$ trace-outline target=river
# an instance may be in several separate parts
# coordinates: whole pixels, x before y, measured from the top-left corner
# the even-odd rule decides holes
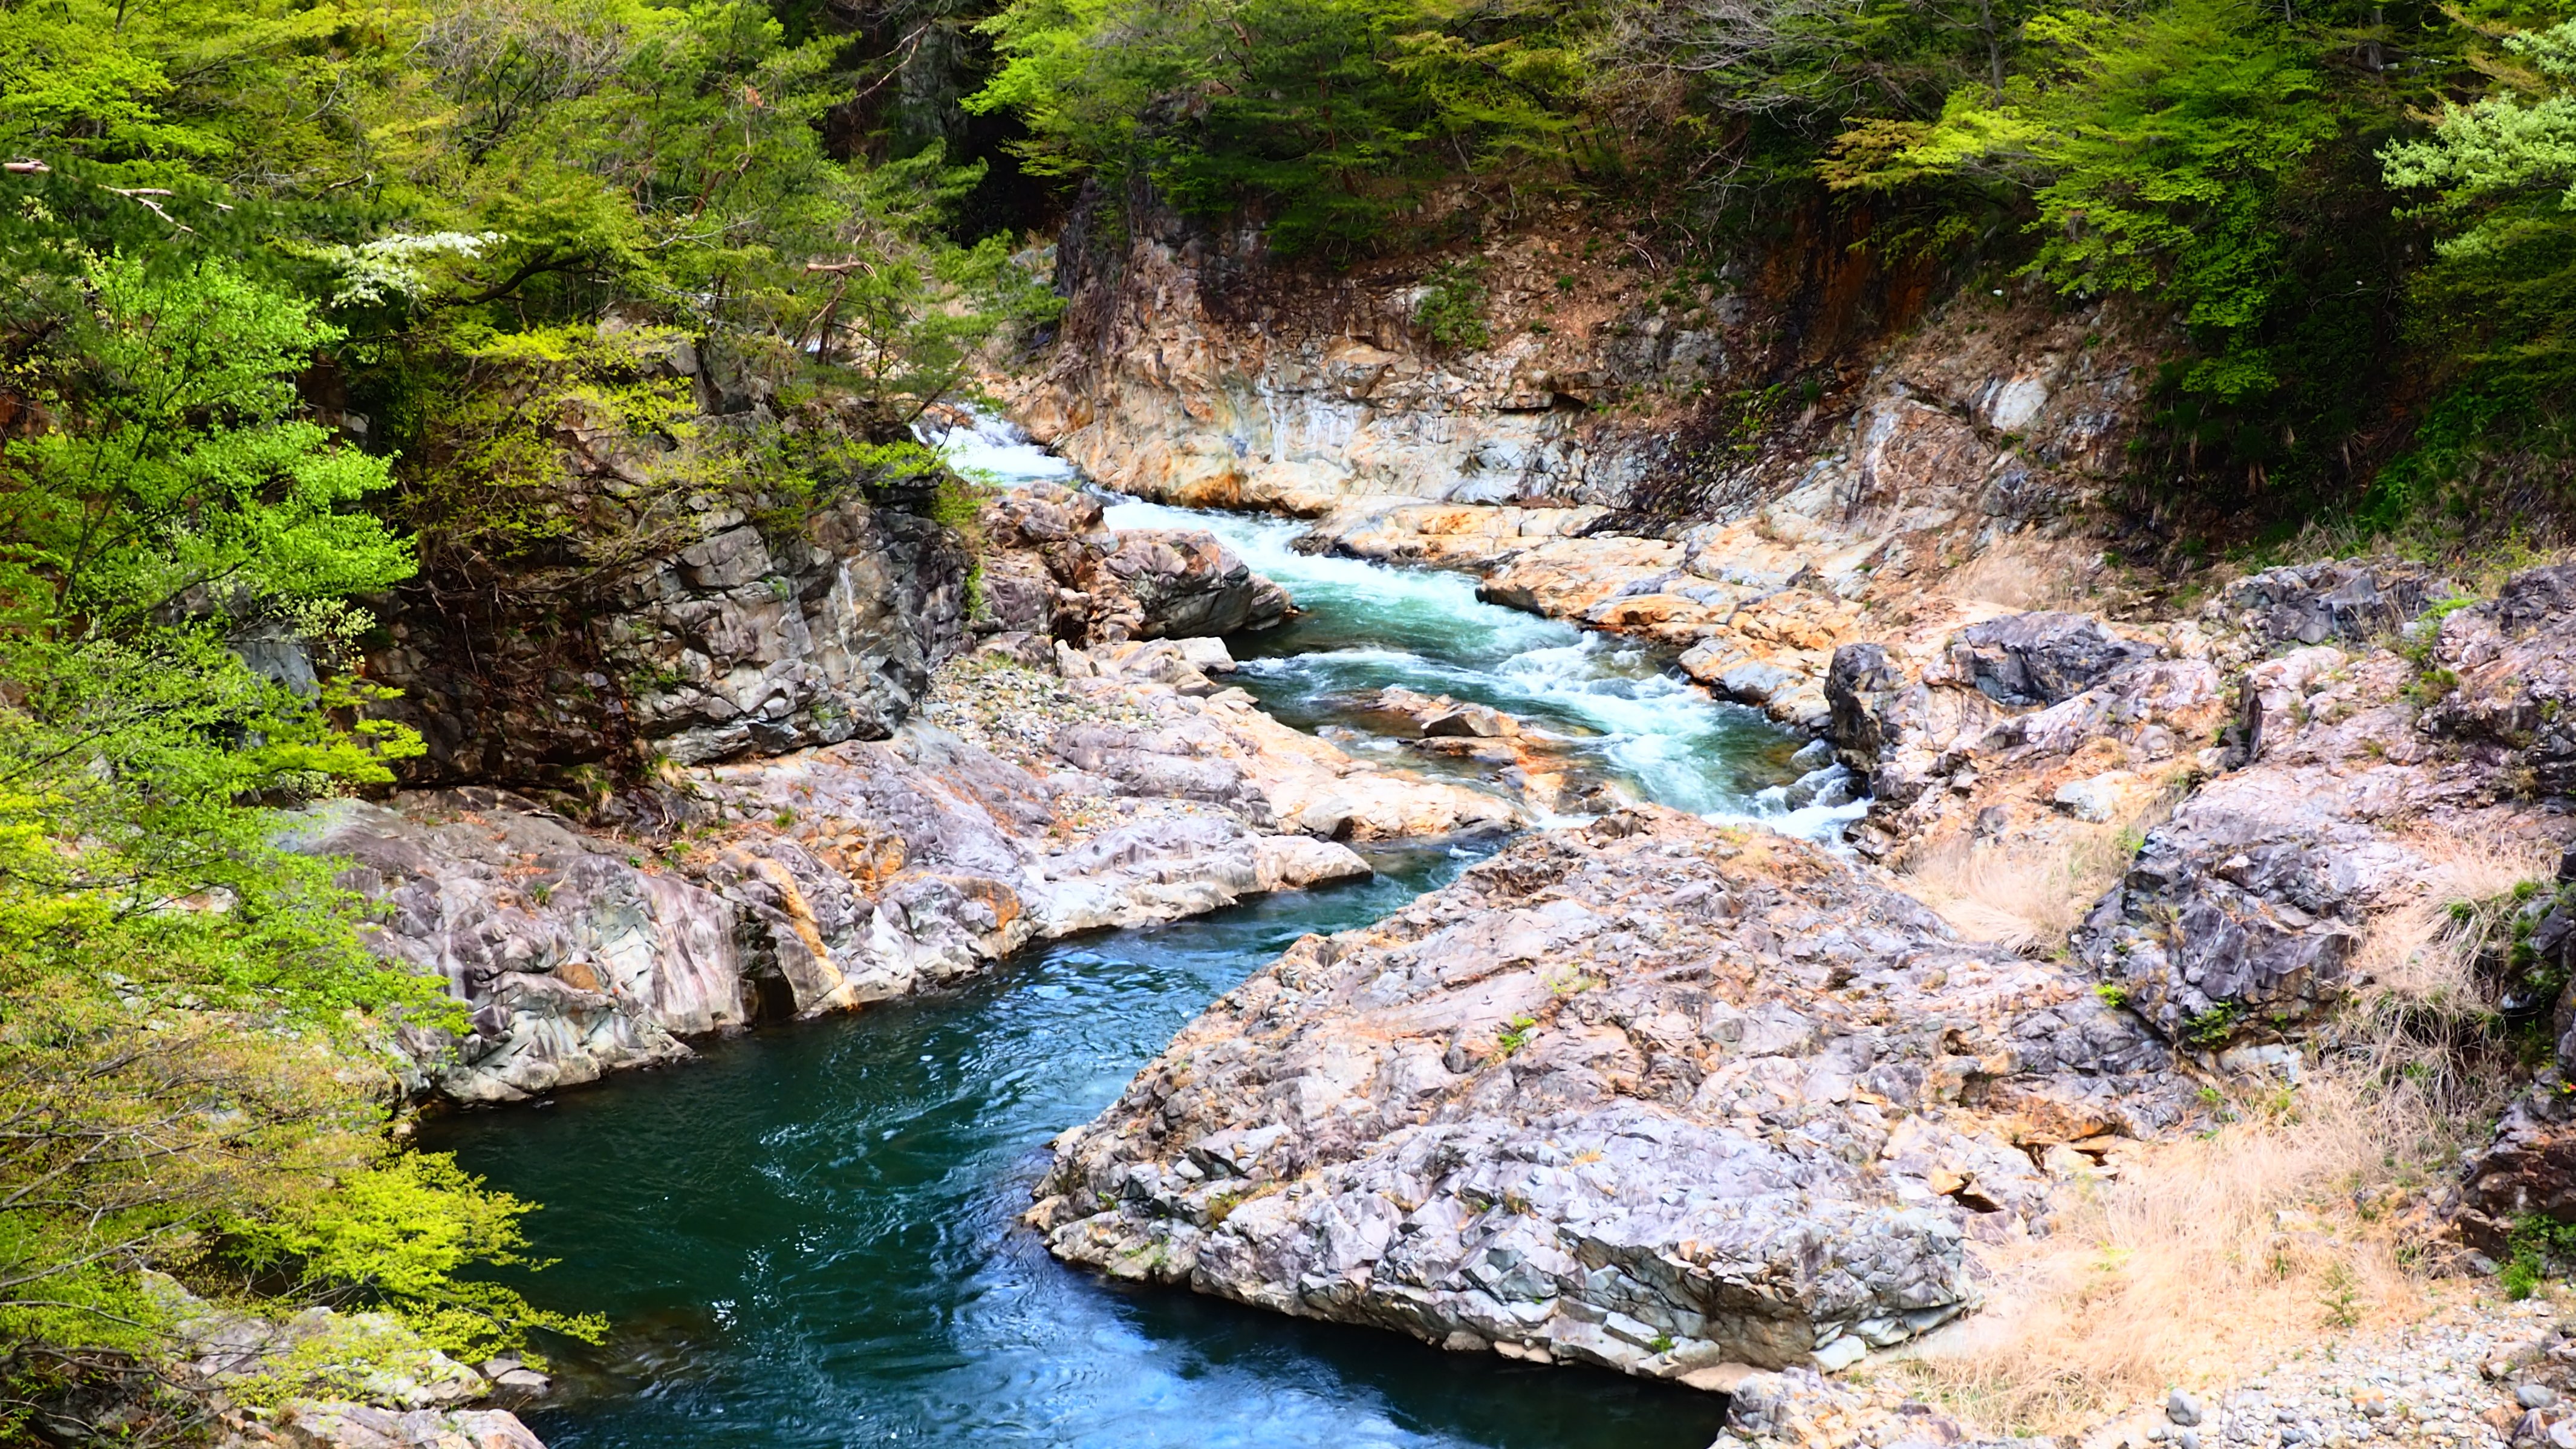
[[[1291,1320],[1174,1290],[1123,1288],[1059,1266],[1017,1221],[1053,1134],[1099,1112],[1188,1019],[1303,933],[1359,927],[1454,877],[1472,853],[1435,845],[1373,854],[1374,880],[1277,896],[1194,921],[1057,943],[1025,952],[966,989],[712,1043],[690,1068],[625,1077],[530,1110],[464,1114],[428,1125],[423,1145],[451,1151],[494,1186],[547,1205],[527,1221],[537,1254],[558,1262],[528,1286],[550,1305],[605,1313],[616,1326],[608,1345],[560,1355],[562,1396],[524,1417],[556,1449],[724,1444],[754,1449],[875,1444],[1221,1449],[1225,1446],[1477,1446],[1488,1449],[1701,1449],[1720,1431],[1715,1398],[1601,1372],[1448,1354],[1389,1333]],[[1352,700],[1386,683],[1488,703],[1536,721],[1630,795],[1821,835],[1858,807],[1791,803],[1839,793],[1794,736],[1684,684],[1652,653],[1477,601],[1467,578],[1294,553],[1295,524],[1119,502],[1113,525],[1211,527],[1308,611],[1285,629],[1230,642],[1244,664],[1235,677],[1289,723],[1410,763]],[[950,441],[952,457],[1008,482],[1067,474],[1062,464],[992,428]]]

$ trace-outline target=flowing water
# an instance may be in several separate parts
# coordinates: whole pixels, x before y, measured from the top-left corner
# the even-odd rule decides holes
[[[1493,706],[1568,740],[1572,754],[1627,787],[1625,794],[1693,812],[1734,819],[1758,819],[1790,833],[1821,834],[1862,812],[1839,788],[1835,805],[1786,804],[1836,782],[1823,752],[1744,707],[1718,702],[1677,674],[1659,650],[1478,600],[1474,579],[1452,571],[1395,569],[1350,558],[1299,553],[1291,546],[1304,527],[1292,521],[1122,501],[1107,508],[1108,523],[1115,528],[1196,528],[1216,533],[1257,569],[1285,587],[1306,614],[1283,627],[1229,641],[1243,666],[1233,678],[1288,724],[1331,732],[1340,744],[1416,766],[1434,763],[1367,729],[1366,696],[1391,685]]]
[[[548,1205],[528,1220],[537,1255],[560,1261],[531,1284],[550,1305],[605,1313],[616,1327],[607,1346],[561,1354],[563,1396],[525,1417],[557,1449],[725,1444],[757,1449],[890,1443],[953,1446],[1453,1446],[1489,1449],[1701,1449],[1721,1427],[1717,1399],[1605,1373],[1443,1353],[1390,1333],[1291,1320],[1174,1290],[1121,1288],[1059,1266],[1017,1221],[1053,1134],[1097,1114],[1182,1025],[1302,933],[1361,926],[1454,877],[1470,853],[1433,845],[1378,853],[1374,880],[1258,901],[1208,918],[1035,948],[966,989],[710,1044],[702,1062],[569,1094],[542,1110],[468,1114],[431,1124],[423,1136],[502,1188]],[[1639,794],[1684,808],[1822,832],[1851,809],[1783,803],[1802,765],[1794,738],[1680,683],[1651,655],[1475,601],[1469,580],[1292,553],[1293,525],[1117,504],[1115,525],[1210,527],[1291,591],[1309,615],[1270,636],[1234,640],[1244,684],[1289,721],[1374,748],[1354,698],[1387,683],[1489,703],[1539,722]],[[951,445],[952,456],[1009,480],[1069,475],[1058,462],[990,428]]]

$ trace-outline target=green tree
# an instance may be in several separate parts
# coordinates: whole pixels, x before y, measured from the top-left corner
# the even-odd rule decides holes
[[[2568,399],[2576,396],[2576,19],[2545,30],[2505,33],[2499,55],[2482,57],[2495,80],[2493,93],[2442,108],[2428,136],[2391,143],[2381,153],[2391,185],[2429,197],[2420,214],[2452,233],[2436,244],[2436,261],[2415,284],[2424,340],[2460,359],[2453,386],[2432,406],[2415,448],[2382,478],[2372,498],[2376,517],[2390,524],[2413,515],[2455,480],[2500,468],[2508,476],[2555,473],[2564,487],[2576,445]],[[2465,510],[2475,506],[2465,493],[2454,501]]]
[[[1116,191],[1130,176],[1148,180],[1178,207],[1206,216],[1254,207],[1282,251],[1350,252],[1386,243],[1390,221],[1418,207],[1428,186],[1460,169],[1544,181],[1548,170],[1580,162],[1587,25],[1572,8],[1453,0],[1167,0],[1141,8],[1106,0],[1018,0],[986,24],[1005,63],[969,108],[1015,110],[1031,131],[1023,163],[1036,174],[1101,176]]]
[[[2132,293],[2170,299],[2185,323],[2217,338],[2186,381],[2188,389],[2230,400],[2271,388],[2277,380],[2263,352],[2243,339],[2268,311],[2284,279],[2284,237],[2276,202],[2286,180],[2341,128],[2333,108],[2317,102],[2323,79],[2300,51],[2239,0],[2178,0],[2135,16],[2063,9],[2031,17],[2024,30],[2047,58],[1998,86],[1954,90],[1937,121],[1849,132],[1828,177],[1844,188],[1887,187],[1941,172],[1989,172],[2028,187],[2035,214],[2027,226],[2038,245],[2026,268],[2068,294]]]
[[[327,656],[367,620],[348,600],[408,574],[410,553],[362,504],[387,486],[387,470],[295,415],[293,379],[335,335],[306,304],[210,262],[161,271],[109,257],[89,266],[79,313],[16,363],[10,381],[46,422],[0,457],[0,1054],[0,1372],[0,1433],[65,1383],[158,1353],[167,1315],[140,1276],[156,1267],[235,1293],[263,1272],[296,1284],[299,1297],[387,1306],[435,1341],[466,1351],[515,1340],[534,1325],[592,1332],[458,1275],[469,1262],[511,1260],[521,1204],[487,1193],[441,1160],[405,1156],[382,1133],[390,1082],[376,1060],[391,1014],[448,1019],[442,984],[388,966],[359,943],[355,902],[332,882],[333,864],[280,849],[278,803],[390,779],[386,762],[417,744],[386,726],[342,731],[328,711],[349,697],[293,672],[255,674],[237,652],[249,634]]]

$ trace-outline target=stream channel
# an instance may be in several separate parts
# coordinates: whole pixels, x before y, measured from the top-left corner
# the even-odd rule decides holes
[[[549,1305],[607,1315],[608,1343],[557,1354],[558,1396],[523,1416],[554,1449],[904,1445],[1226,1449],[1230,1446],[1475,1446],[1479,1449],[1703,1449],[1721,1430],[1721,1399],[1609,1373],[1446,1353],[1388,1332],[1295,1320],[1176,1290],[1114,1285],[1056,1264],[1018,1218],[1055,1133],[1095,1116],[1195,1013],[1303,934],[1361,927],[1451,879],[1489,845],[1373,851],[1374,880],[1270,897],[1192,921],[1034,946],[964,989],[704,1044],[704,1060],[683,1070],[630,1075],[529,1110],[469,1113],[426,1124],[423,1146],[450,1151],[494,1186],[546,1205],[526,1221],[536,1255],[557,1263],[527,1286]],[[1228,641],[1243,664],[1234,677],[1282,719],[1393,763],[1418,763],[1350,698],[1389,683],[1490,704],[1567,736],[1588,767],[1626,792],[1677,807],[1822,835],[1859,806],[1788,808],[1783,793],[1814,759],[1753,711],[1713,701],[1636,647],[1477,601],[1470,578],[1294,553],[1296,523],[1117,502],[1111,526],[1210,528],[1308,611],[1281,629]],[[1066,465],[990,426],[949,446],[953,460],[1004,482],[1070,478]]]

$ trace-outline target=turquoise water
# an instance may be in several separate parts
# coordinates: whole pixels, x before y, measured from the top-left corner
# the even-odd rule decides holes
[[[1128,502],[1107,509],[1112,527],[1198,528],[1216,533],[1258,570],[1284,585],[1306,614],[1282,627],[1228,641],[1244,667],[1227,682],[1242,684],[1280,719],[1313,730],[1359,719],[1359,699],[1388,684],[1490,705],[1571,739],[1574,756],[1637,798],[1728,819],[1756,819],[1790,833],[1825,835],[1861,813],[1859,805],[1792,810],[1777,801],[1777,787],[1803,773],[1790,759],[1807,741],[1743,706],[1719,701],[1678,675],[1662,651],[1478,600],[1471,577],[1448,571],[1393,569],[1350,558],[1299,553],[1291,544],[1304,529],[1293,521]],[[1419,759],[1388,752],[1396,764]]]
[[[549,1205],[529,1221],[539,1252],[562,1260],[537,1281],[547,1302],[607,1313],[619,1327],[607,1348],[566,1355],[566,1400],[525,1416],[555,1449],[613,1446],[1061,1445],[1124,1449],[1195,1446],[1483,1446],[1487,1449],[1702,1449],[1720,1429],[1716,1399],[1595,1371],[1528,1368],[1488,1355],[1451,1355],[1383,1332],[1293,1321],[1180,1291],[1113,1287],[1057,1265],[1016,1221],[1054,1133],[1099,1111],[1200,1007],[1304,932],[1363,925],[1453,875],[1465,859],[1433,851],[1381,858],[1382,876],[1351,887],[1274,898],[1196,922],[1051,946],[964,991],[712,1044],[703,1063],[563,1095],[550,1110],[470,1114],[433,1125],[425,1137],[498,1185]]]
[[[1362,926],[1448,880],[1472,858],[1467,847],[1382,852],[1372,881],[1259,901],[1193,922],[1064,942],[1025,953],[967,989],[709,1044],[700,1063],[565,1094],[543,1110],[467,1114],[428,1124],[423,1136],[502,1188],[548,1205],[528,1222],[537,1253],[561,1261],[532,1285],[549,1305],[605,1313],[617,1327],[607,1346],[561,1353],[561,1395],[525,1417],[557,1449],[662,1446],[1050,1445],[1130,1449],[1243,1446],[1455,1446],[1459,1449],[1702,1449],[1722,1427],[1719,1399],[1588,1369],[1519,1366],[1491,1355],[1449,1355],[1390,1333],[1291,1320],[1174,1290],[1115,1286],[1055,1264],[1018,1222],[1053,1134],[1095,1116],[1180,1027],[1301,934]],[[1466,578],[1294,554],[1293,524],[1118,505],[1114,521],[1215,528],[1310,611],[1290,628],[1229,642],[1247,666],[1236,676],[1292,724],[1349,729],[1352,695],[1390,683],[1492,703],[1574,737],[1599,768],[1650,799],[1822,833],[1848,811],[1787,812],[1764,797],[1797,772],[1795,738],[1680,683],[1653,656],[1476,601]],[[972,461],[1005,477],[1062,476],[1044,455],[989,435]]]

